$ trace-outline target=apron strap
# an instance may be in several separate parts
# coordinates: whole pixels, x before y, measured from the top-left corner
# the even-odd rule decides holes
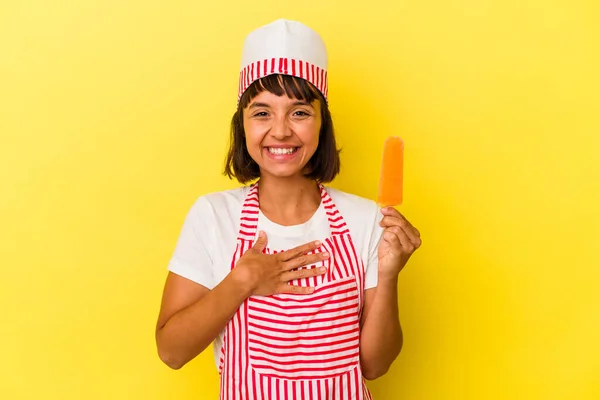
[[[253,242],[256,237],[258,221],[259,211],[258,188],[258,183],[254,183],[251,187],[243,203],[240,221],[240,227],[238,235],[238,240],[245,240]]]
[[[349,233],[345,220],[323,185],[319,184],[321,192],[322,203],[323,203],[328,219],[331,236],[340,235]]]

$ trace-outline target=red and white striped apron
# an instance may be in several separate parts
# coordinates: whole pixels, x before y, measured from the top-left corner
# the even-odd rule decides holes
[[[243,303],[226,327],[219,365],[219,371],[221,379],[220,400],[370,400],[371,396],[363,379],[359,359],[360,317],[363,304],[364,282],[364,265],[357,253],[345,221],[325,189],[320,186],[322,201],[329,220],[330,234],[314,252],[330,252],[329,259],[303,268],[314,268],[324,265],[329,269],[325,275],[294,281],[290,284],[316,287],[311,295],[281,294],[266,297],[252,296]],[[243,204],[237,246],[231,264],[232,269],[245,251],[252,247],[256,238],[259,211],[258,188],[256,183],[250,190]],[[278,252],[267,248],[264,252],[270,254]]]

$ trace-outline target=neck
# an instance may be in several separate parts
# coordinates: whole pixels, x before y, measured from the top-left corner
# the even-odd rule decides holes
[[[318,187],[313,180],[300,176],[296,178],[280,178],[268,176],[263,176],[259,181],[259,192],[260,208],[264,215],[272,221],[285,226],[301,224],[309,220],[319,206],[321,201],[321,195]]]

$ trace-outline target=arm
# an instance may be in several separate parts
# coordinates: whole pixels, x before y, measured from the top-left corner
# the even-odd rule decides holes
[[[375,379],[385,374],[400,352],[403,341],[401,326],[399,321],[397,280],[388,279],[383,277],[379,277],[378,286],[365,292],[365,302],[363,310],[360,351],[361,365],[364,377],[369,380]]]
[[[241,283],[229,274],[217,287],[213,277],[213,259],[208,249],[216,248],[215,220],[213,207],[206,197],[200,197],[187,214],[169,267],[169,271],[164,288],[155,334],[157,348],[160,359],[171,368],[179,369],[209,346],[225,326],[244,299],[244,291],[238,287]]]
[[[392,208],[384,208],[381,212],[385,215],[378,225],[384,228],[383,235],[377,249],[378,267],[378,282],[377,287],[365,291],[365,302],[363,308],[360,351],[361,363],[365,379],[373,380],[385,374],[400,352],[403,342],[402,332],[399,319],[398,300],[398,275],[408,261],[413,252],[421,245],[420,234],[398,211]]]
[[[163,298],[156,331],[156,338],[158,353],[162,361],[173,369],[178,369],[194,358],[209,346],[226,325],[249,294],[248,288],[236,278],[236,275],[232,272],[218,285],[212,291],[192,281],[172,273],[168,275],[164,290]]]

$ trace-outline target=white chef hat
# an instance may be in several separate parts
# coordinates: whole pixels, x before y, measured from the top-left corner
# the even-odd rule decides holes
[[[328,92],[327,77],[327,69],[328,59],[325,44],[319,35],[314,31],[300,22],[279,19],[250,33],[245,40],[243,50],[239,85],[238,102],[245,91],[254,81],[272,74],[280,74],[289,75],[304,79],[313,84],[323,95],[326,100]]]

